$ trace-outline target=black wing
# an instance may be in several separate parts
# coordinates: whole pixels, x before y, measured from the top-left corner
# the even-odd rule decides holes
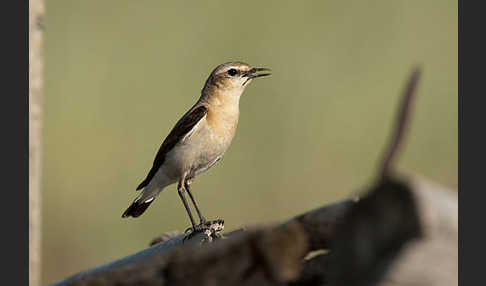
[[[165,160],[166,155],[187,133],[191,131],[194,126],[207,114],[208,110],[206,106],[203,105],[190,109],[180,120],[179,120],[164,141],[158,151],[154,161],[153,165],[144,181],[143,180],[137,188],[138,191],[148,185],[160,167],[161,167]]]

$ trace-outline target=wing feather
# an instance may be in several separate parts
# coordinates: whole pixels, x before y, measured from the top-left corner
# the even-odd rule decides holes
[[[148,185],[157,172],[164,162],[167,153],[178,143],[186,138],[192,132],[194,127],[205,117],[208,111],[207,107],[204,105],[196,105],[192,108],[178,121],[169,134],[165,139],[160,147],[154,160],[153,165],[149,172],[147,176],[140,184],[137,188],[138,191]]]

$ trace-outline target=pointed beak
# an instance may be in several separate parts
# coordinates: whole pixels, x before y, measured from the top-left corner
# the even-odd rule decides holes
[[[267,71],[271,71],[270,69],[266,68],[253,68],[249,70],[242,76],[247,77],[247,78],[243,84],[244,85],[252,79],[254,78],[268,76],[272,74],[270,73],[260,73],[258,72]]]
[[[266,71],[271,71],[270,69],[266,68],[251,68],[246,74],[247,77],[251,79],[254,78],[268,76],[272,74],[270,73],[259,73],[257,72]]]

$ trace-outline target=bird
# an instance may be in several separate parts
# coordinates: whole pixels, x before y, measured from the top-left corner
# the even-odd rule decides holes
[[[123,218],[130,217],[138,217],[142,215],[163,189],[170,185],[177,183],[177,191],[191,222],[193,232],[208,222],[203,215],[191,191],[190,186],[196,176],[208,170],[220,160],[230,145],[235,134],[239,119],[239,106],[240,98],[246,88],[253,79],[271,75],[269,68],[253,67],[246,63],[238,61],[222,63],[214,68],[207,79],[201,91],[201,95],[195,104],[180,118],[164,140],[157,152],[152,166],[144,180],[137,186],[136,191],[143,189],[122,215]],[[191,200],[199,218],[199,224],[196,224],[185,196],[186,191]]]

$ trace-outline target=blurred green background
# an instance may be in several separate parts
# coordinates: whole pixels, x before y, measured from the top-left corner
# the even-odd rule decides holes
[[[43,282],[47,283],[96,265],[133,253],[146,247],[152,238],[168,230],[184,230],[190,224],[173,185],[166,189],[144,215],[136,219],[120,219],[121,214],[136,196],[135,188],[148,172],[158,147],[180,116],[198,99],[202,85],[213,68],[220,63],[237,60],[272,68],[273,77],[253,81],[241,99],[241,116],[237,135],[223,160],[195,181],[193,188],[204,213],[210,218],[223,217],[228,231],[244,224],[277,222],[321,205],[345,198],[357,192],[369,183],[389,134],[401,90],[412,68],[419,63],[423,69],[411,129],[397,167],[403,174],[421,174],[452,188],[457,188],[458,138],[457,1],[448,0],[424,1],[155,1],[87,1],[47,0],[45,40],[45,106],[43,192]]]

